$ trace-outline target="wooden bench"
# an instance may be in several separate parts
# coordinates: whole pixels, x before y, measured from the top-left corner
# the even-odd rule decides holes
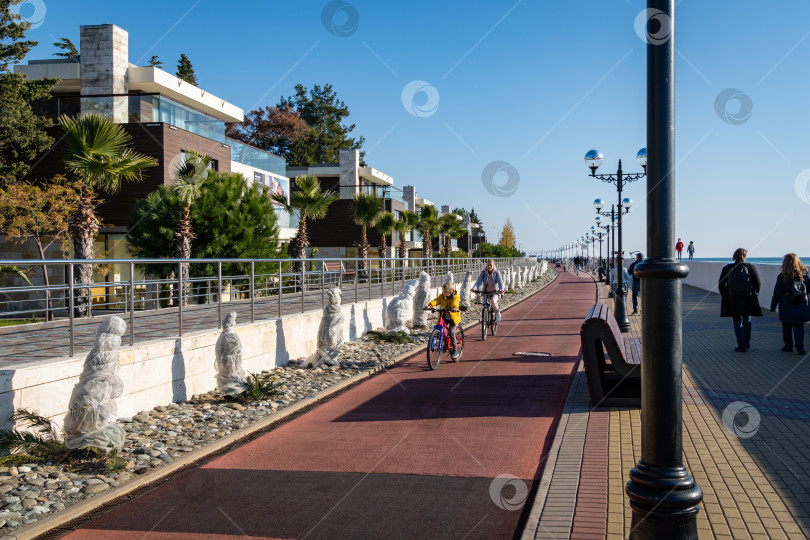
[[[592,307],[582,325],[580,332],[583,359],[592,406],[640,407],[641,389],[641,346],[639,338],[623,337],[611,309],[607,304],[597,303]]]
[[[326,280],[329,281],[327,276],[332,275],[337,275],[337,286],[341,287],[344,280],[353,280],[355,276],[355,270],[348,271],[343,267],[343,263],[340,261],[324,261],[322,263]]]

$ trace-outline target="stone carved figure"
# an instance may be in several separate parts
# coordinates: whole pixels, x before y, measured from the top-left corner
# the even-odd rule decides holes
[[[508,291],[511,287],[510,273],[510,269],[507,267],[503,269],[502,268],[501,273],[502,279],[504,283],[505,290]]]
[[[428,312],[423,309],[429,300],[428,298],[430,293],[431,281],[430,275],[423,270],[420,274],[413,301],[413,327],[423,327],[427,325],[428,319]]]
[[[455,283],[454,279],[454,275],[452,271],[448,271],[445,276],[445,282]]]
[[[338,365],[339,346],[344,342],[344,332],[343,328],[344,318],[341,306],[341,289],[334,287],[326,290],[327,304],[323,310],[323,317],[319,326],[317,346],[317,351],[305,359],[299,367],[319,367],[323,364],[330,366]]]
[[[243,392],[247,387],[245,380],[245,373],[241,367],[242,357],[242,348],[241,341],[234,329],[237,316],[237,312],[229,312],[223,320],[223,330],[218,339],[215,346],[216,361],[215,365],[216,373],[217,390],[224,395],[235,395]]]
[[[460,307],[464,309],[469,309],[471,302],[471,290],[473,283],[472,273],[469,271],[467,271],[463,280],[461,288],[459,292],[460,296]]]
[[[398,296],[391,301],[387,308],[387,312],[385,330],[388,333],[395,333],[401,331],[410,333],[406,325],[407,321],[411,320],[413,316],[413,298],[416,291],[417,280],[411,280],[403,289]]]
[[[120,366],[118,354],[122,336],[126,329],[126,323],[119,317],[113,316],[104,320],[99,326],[93,347],[86,359],[78,382],[73,389],[69,403],[69,408],[64,420],[65,444],[70,450],[90,446],[105,449],[111,447],[120,449],[124,444],[126,435],[122,426],[113,423],[117,417],[117,398],[123,394],[123,383],[118,374]]]

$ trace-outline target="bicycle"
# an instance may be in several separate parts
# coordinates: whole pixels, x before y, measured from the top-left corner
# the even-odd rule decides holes
[[[472,290],[472,292],[480,293],[485,297],[482,301],[483,305],[481,315],[481,328],[482,340],[486,340],[487,334],[487,327],[489,327],[491,333],[494,337],[497,332],[498,322],[497,317],[491,302],[491,295],[499,293],[495,292],[489,293],[484,293],[478,290]]]
[[[440,363],[443,352],[451,350],[449,339],[449,328],[443,316],[440,316],[438,321],[430,335],[428,340],[427,351],[426,350],[428,367],[432,370],[437,369]],[[459,362],[463,353],[464,343],[464,332],[461,324],[458,324],[456,333],[458,357],[452,361]],[[430,308],[430,312],[443,312],[447,308]]]

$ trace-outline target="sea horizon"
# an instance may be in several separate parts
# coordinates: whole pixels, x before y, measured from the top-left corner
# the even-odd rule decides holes
[[[757,264],[781,265],[783,256],[779,256],[777,257],[750,257],[746,258],[746,262]],[[696,257],[692,260],[700,262],[721,262],[728,263],[732,262],[731,257]],[[810,257],[799,257],[806,264],[810,263]],[[687,261],[686,257],[684,257],[683,261]]]

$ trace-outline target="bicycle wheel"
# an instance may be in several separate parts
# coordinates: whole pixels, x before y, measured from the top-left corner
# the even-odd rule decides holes
[[[455,362],[459,362],[464,350],[464,331],[460,324],[457,329],[457,350],[459,354],[458,358],[453,361]]]
[[[490,311],[490,330],[492,335],[495,336],[497,332],[498,323],[496,313],[495,315],[494,311]]]
[[[441,347],[441,330],[437,329],[434,329],[429,337],[427,349],[427,362],[428,366],[432,371],[439,367],[442,352]]]
[[[481,321],[481,334],[482,340],[486,341],[487,334],[488,312],[488,308],[486,304],[482,310]]]

